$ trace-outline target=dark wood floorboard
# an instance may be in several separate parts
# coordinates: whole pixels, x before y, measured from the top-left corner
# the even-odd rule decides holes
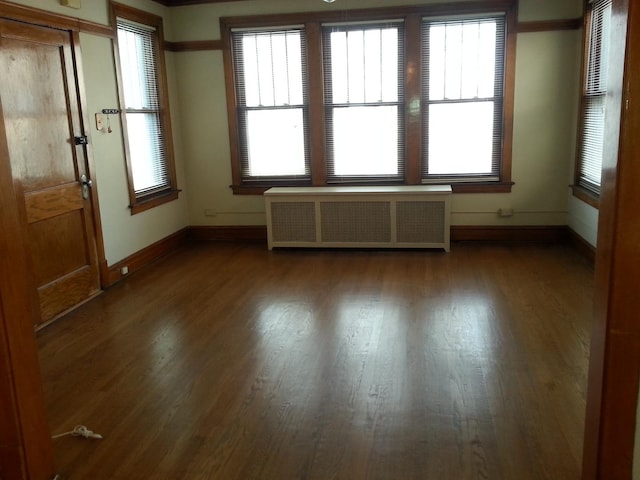
[[[591,265],[567,247],[456,244],[449,255],[439,251],[268,251],[261,245],[204,244],[192,246],[134,275],[40,332],[38,337],[51,430],[63,433],[82,423],[105,437],[100,441],[68,436],[55,440],[57,464],[64,479],[221,479],[280,479],[579,480],[593,282]]]

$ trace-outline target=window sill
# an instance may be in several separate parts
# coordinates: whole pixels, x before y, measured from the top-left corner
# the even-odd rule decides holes
[[[514,184],[513,182],[487,182],[485,183],[458,183],[460,184],[451,183],[452,191],[454,193],[510,193]],[[230,185],[234,195],[261,195],[270,188],[275,185]],[[293,186],[295,185],[276,185],[278,186]]]
[[[452,191],[454,193],[510,193],[515,182],[487,182],[485,183],[451,183]]]
[[[599,196],[582,187],[575,185],[571,185],[573,196],[593,207],[596,209],[599,209]]]
[[[145,198],[138,198],[135,203],[132,203],[129,207],[131,211],[131,215],[137,214],[155,207],[172,201],[178,199],[180,190],[174,189],[161,192]]]
[[[230,187],[232,190],[234,195],[261,195],[272,186],[264,186],[242,185],[231,185]]]

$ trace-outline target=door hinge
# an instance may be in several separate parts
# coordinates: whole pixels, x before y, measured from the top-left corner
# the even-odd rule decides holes
[[[81,136],[76,136],[74,137],[75,145],[87,145],[88,143],[88,137],[85,135],[79,135]]]

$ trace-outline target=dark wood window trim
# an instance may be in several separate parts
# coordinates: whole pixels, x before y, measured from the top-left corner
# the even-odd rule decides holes
[[[452,189],[458,193],[511,192],[511,173],[514,95],[515,85],[515,59],[517,28],[517,3],[513,0],[491,0],[478,2],[354,10],[347,12],[335,11],[235,17],[225,17],[220,19],[225,74],[232,175],[232,189],[235,194],[260,194],[272,185],[258,184],[243,184],[241,175],[236,95],[231,46],[231,30],[235,28],[270,27],[305,24],[307,34],[307,63],[309,71],[309,123],[314,126],[309,137],[309,146],[311,161],[311,186],[326,185],[326,155],[323,129],[325,124],[323,98],[322,71],[321,23],[343,22],[346,17],[350,22],[403,19],[405,23],[405,132],[404,142],[406,157],[404,184],[420,184],[422,137],[420,94],[420,79],[416,72],[422,72],[421,45],[421,18],[431,16],[470,15],[501,11],[506,13],[506,23],[502,155],[500,178],[497,182],[454,184]]]
[[[130,203],[129,207],[132,215],[177,199],[179,193],[176,177],[172,131],[170,117],[166,68],[164,56],[165,47],[162,17],[121,4],[111,1],[111,23],[115,32],[116,27],[116,19],[120,18],[155,28],[156,38],[156,50],[153,55],[156,65],[156,78],[161,127],[164,137],[164,159],[166,163],[165,167],[168,175],[168,186],[161,190],[148,194],[136,194],[134,188],[131,158],[128,137],[126,133],[126,117],[122,73],[119,56],[117,35],[114,35],[114,52],[118,85],[118,92],[121,111],[121,119],[124,131],[123,136]]]
[[[573,196],[593,207],[596,209],[599,209],[600,201],[599,197],[592,192],[577,185],[571,185],[572,192]]]
[[[583,27],[583,18],[579,17],[577,18],[550,20],[519,22],[517,26],[518,33],[531,33],[570,30],[577,30]]]

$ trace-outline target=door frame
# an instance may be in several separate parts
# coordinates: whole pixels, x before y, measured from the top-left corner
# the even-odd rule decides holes
[[[23,246],[27,243],[26,210],[16,202],[17,186],[13,182],[4,122],[0,122],[0,227],[5,234],[0,237],[0,327],[0,471],[7,478],[42,480],[54,477],[53,447],[46,412],[42,382],[33,325],[38,315],[39,304],[35,287],[36,283],[27,253]],[[0,104],[0,116],[4,115]]]
[[[583,457],[582,480],[627,480],[633,477],[638,402],[640,381],[640,296],[636,290],[640,276],[640,216],[636,207],[640,202],[640,190],[637,185],[640,174],[640,143],[637,139],[640,123],[640,49],[626,47],[640,45],[640,6],[636,1],[612,0],[612,29],[605,124],[605,140],[600,201],[594,292],[594,318],[591,344]],[[640,457],[634,469],[640,472]]]
[[[36,341],[33,326],[39,316],[39,304],[33,266],[24,245],[28,243],[26,208],[15,200],[24,195],[13,179],[4,123],[0,120],[0,232],[0,298],[0,468],[4,477],[25,480],[47,480],[55,477],[55,465],[52,439],[48,422]],[[69,32],[80,116],[81,131],[88,135],[91,128],[87,106],[79,35],[81,31],[113,38],[113,28],[13,4],[0,0],[0,17]],[[105,255],[98,197],[98,187],[92,146],[90,141],[86,148],[86,168],[93,185],[90,198],[101,288],[106,284],[108,269]],[[0,103],[0,118],[4,117]]]
[[[85,146],[86,152],[87,171],[92,182],[92,186],[90,189],[90,196],[94,230],[94,235],[96,243],[97,256],[101,289],[107,284],[108,272],[108,268],[105,251],[98,195],[98,179],[96,173],[92,143],[90,140]],[[84,81],[83,68],[79,34],[78,30],[70,31],[71,46],[74,63],[79,107],[81,131],[90,138],[91,125],[89,115],[86,98],[86,93]]]

